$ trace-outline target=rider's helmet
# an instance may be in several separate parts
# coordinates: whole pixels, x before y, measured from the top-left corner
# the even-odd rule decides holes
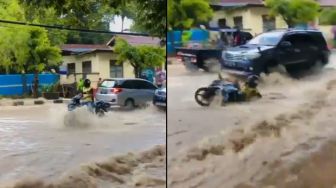
[[[89,79],[85,79],[84,82],[84,84],[83,84],[85,88],[89,88],[91,85],[91,81]]]
[[[258,84],[258,78],[259,80],[258,76],[254,75],[252,75],[248,77],[246,83],[248,87],[252,88],[256,88]]]

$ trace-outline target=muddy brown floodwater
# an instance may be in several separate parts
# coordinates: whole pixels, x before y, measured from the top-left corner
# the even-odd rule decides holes
[[[50,104],[41,106],[0,107],[0,187],[32,187],[36,188],[51,187],[91,188],[118,187],[150,186],[159,187],[165,186],[165,163],[166,121],[165,114],[152,107],[142,110],[137,110],[129,112],[112,112],[100,119],[90,114],[84,109],[80,109],[76,112],[76,116],[85,126],[81,124],[64,126],[64,117],[67,112],[64,104]]]
[[[310,75],[297,80],[278,73],[274,73],[263,77],[260,88],[263,98],[259,100],[246,103],[234,104],[229,104],[223,107],[216,105],[205,108],[197,105],[194,99],[194,93],[197,88],[208,85],[213,80],[217,78],[217,74],[209,74],[202,72],[187,72],[182,65],[176,62],[168,67],[168,107],[168,185],[172,188],[220,187],[231,188],[285,188],[289,187],[298,188],[307,188],[311,187],[330,188],[336,185],[334,176],[336,160],[335,151],[336,129],[335,125],[336,103],[336,56],[332,55],[330,63],[320,71],[314,70]]]

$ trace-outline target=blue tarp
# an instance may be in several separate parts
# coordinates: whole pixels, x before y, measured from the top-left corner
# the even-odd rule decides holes
[[[169,31],[167,35],[167,47],[168,55],[171,55],[175,53],[175,51],[174,47],[181,47],[182,45],[182,33],[183,31]],[[191,31],[192,35],[190,40],[196,42],[203,42],[208,40],[209,38],[209,31],[200,29],[193,29],[189,30],[184,30],[187,31]],[[174,44],[173,46],[173,42],[174,40]]]
[[[13,74],[9,75],[0,75],[0,95],[3,96],[22,96],[22,95],[31,93],[31,87],[33,82],[34,76],[33,74],[24,74],[26,75],[20,74]],[[39,85],[45,86],[46,85],[51,85],[59,81],[60,77],[58,74],[40,74],[38,75],[39,81]],[[25,88],[24,84],[25,82],[26,84],[26,88]]]

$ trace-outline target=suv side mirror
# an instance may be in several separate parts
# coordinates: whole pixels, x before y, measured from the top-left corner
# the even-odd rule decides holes
[[[280,43],[280,47],[284,48],[288,48],[292,46],[292,43],[288,41],[283,41]]]

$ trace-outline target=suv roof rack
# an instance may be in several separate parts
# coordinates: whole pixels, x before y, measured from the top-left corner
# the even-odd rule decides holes
[[[277,29],[269,31],[271,32],[282,31],[286,31],[290,32],[291,31],[295,31],[293,32],[297,31],[299,32],[300,31],[307,31],[316,32],[320,32],[320,30],[315,28],[279,28]]]
[[[314,28],[288,28],[289,31],[297,31],[295,30],[304,31],[318,31],[318,29]]]

